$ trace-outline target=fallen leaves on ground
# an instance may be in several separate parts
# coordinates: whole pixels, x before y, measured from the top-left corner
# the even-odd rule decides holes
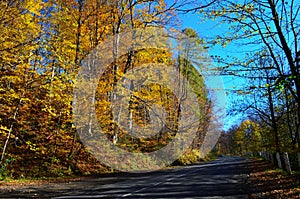
[[[254,160],[249,166],[250,174],[250,180],[253,185],[252,189],[252,193],[250,194],[249,198],[273,198],[277,199],[292,198],[300,198],[300,173],[289,175],[278,169],[270,163],[265,161],[258,160]]]

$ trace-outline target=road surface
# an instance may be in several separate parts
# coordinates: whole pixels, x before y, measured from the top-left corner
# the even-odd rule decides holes
[[[67,198],[140,198],[228,198],[246,198],[250,189],[250,185],[247,180],[247,160],[240,157],[224,157],[212,162],[177,168],[145,173],[121,173],[114,176],[110,176],[84,179],[79,181],[64,183],[52,183],[47,185],[33,186],[26,186],[8,193],[2,193],[1,197],[8,198],[28,197],[43,198],[54,198],[58,199]]]

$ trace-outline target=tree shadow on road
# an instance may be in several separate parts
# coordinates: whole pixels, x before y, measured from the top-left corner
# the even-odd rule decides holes
[[[221,161],[215,161],[208,163],[197,164],[186,167],[178,167],[171,169],[150,172],[105,174],[81,179],[77,181],[71,182],[51,183],[38,186],[34,185],[28,186],[5,193],[5,197],[29,197],[46,198],[58,196],[67,196],[71,197],[75,195],[83,196],[87,194],[91,196],[97,195],[106,198],[117,198],[124,195],[128,198],[196,198],[194,197],[240,198],[300,198],[300,174],[286,175],[271,164],[267,162],[258,160],[247,160],[237,159],[237,161]]]

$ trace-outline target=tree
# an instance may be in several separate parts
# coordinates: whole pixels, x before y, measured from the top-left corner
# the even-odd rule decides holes
[[[235,132],[233,136],[233,149],[236,154],[243,155],[247,155],[256,156],[261,150],[261,136],[259,126],[255,123],[251,121],[247,120],[241,124]]]
[[[37,72],[31,67],[31,63],[35,60],[34,52],[38,49],[38,45],[34,42],[39,38],[41,30],[38,24],[40,20],[39,17],[39,11],[42,1],[33,2],[29,0],[27,1],[2,1],[0,5],[1,10],[0,13],[1,18],[0,27],[2,30],[0,34],[0,68],[1,72],[0,85],[1,96],[0,94],[1,107],[0,116],[1,114],[0,124],[1,128],[0,133],[4,141],[2,149],[1,158],[0,162],[3,163],[9,144],[11,138],[15,139],[19,139],[18,131],[14,129],[26,129],[26,125],[22,123],[20,117],[25,116],[21,114],[28,110],[27,104],[33,99],[29,96],[30,88],[32,84],[37,76]]]
[[[88,167],[93,167],[95,172],[106,169],[85,150],[83,145],[78,138],[73,124],[72,115],[73,91],[77,73],[80,66],[85,57],[99,45],[112,35],[118,35],[123,31],[151,26],[163,27],[176,21],[176,11],[187,12],[189,10],[179,10],[191,2],[185,1],[180,4],[176,1],[172,4],[163,0],[149,1],[126,0],[118,1],[82,0],[27,0],[17,1],[5,0],[0,2],[0,102],[0,125],[1,165],[8,161],[11,173],[15,177],[21,176],[60,175],[69,174],[77,172],[89,172]],[[204,124],[198,130],[198,136],[193,145],[198,148],[205,134],[211,109],[203,81],[203,76],[199,75],[196,61],[201,53],[194,51],[193,60],[187,60],[183,58],[176,60],[170,52],[156,49],[136,50],[132,45],[132,50],[125,55],[121,55],[117,36],[112,48],[114,59],[100,80],[94,100],[98,107],[98,118],[107,129],[114,128],[109,114],[99,114],[110,110],[110,101],[115,97],[108,94],[129,70],[142,63],[172,64],[176,61],[180,61],[179,73],[188,80],[198,99],[199,103],[207,108],[199,118]],[[130,109],[132,113],[131,121],[143,126],[149,122],[150,103],[164,107],[168,116],[166,125],[157,137],[151,140],[141,139],[132,139],[117,129],[113,129],[112,140],[117,145],[133,151],[150,151],[165,145],[174,137],[180,110],[178,100],[169,89],[155,84],[151,84],[133,92]],[[196,37],[192,30],[184,30],[188,35]],[[30,171],[26,162],[31,162]],[[99,97],[100,92],[105,93]],[[86,123],[91,121],[88,117]],[[199,46],[200,40],[196,39]]]
[[[252,63],[255,62],[256,56],[250,56],[256,54],[260,55],[264,59],[268,59],[271,63],[268,69],[276,72],[276,77],[275,84],[279,88],[285,87],[294,99],[296,104],[297,116],[299,118],[300,114],[299,98],[300,90],[299,62],[297,62],[297,52],[299,52],[299,35],[298,30],[300,25],[299,20],[299,3],[293,0],[288,2],[286,1],[278,1],[270,0],[266,1],[254,0],[247,0],[243,2],[239,2],[228,0],[227,0],[215,4],[201,13],[202,16],[216,19],[225,24],[229,25],[228,31],[223,35],[219,35],[214,42],[222,44],[224,46],[232,42],[238,43],[242,46],[246,46],[250,51],[241,58],[235,58],[231,60],[225,59],[221,60],[224,71],[229,74],[232,69],[238,74],[238,70],[242,70],[242,75],[247,75],[246,71],[251,71]],[[300,144],[299,139],[299,134],[300,124],[299,119],[297,119],[295,126],[295,144],[299,148]]]
[[[14,159],[9,166],[20,170],[11,169],[12,175],[16,177],[29,175],[33,176],[46,175],[60,175],[83,171],[87,168],[86,164],[94,166],[97,161],[91,157],[80,142],[75,131],[72,119],[72,98],[75,80],[81,62],[93,49],[111,35],[135,28],[142,28],[148,26],[163,26],[169,23],[170,19],[175,17],[172,9],[163,1],[113,1],[83,0],[49,1],[37,0],[14,1],[6,0],[0,2],[0,26],[1,30],[0,37],[0,121],[1,163]],[[113,48],[116,58],[105,75],[106,81],[110,84],[106,89],[111,89],[115,80],[119,80],[123,74],[140,61],[145,62],[163,63],[170,62],[170,52],[157,52],[153,49],[146,51],[132,52],[123,56],[118,53],[117,40]],[[159,88],[154,84],[147,88],[142,88],[140,92],[149,92],[146,96],[166,107],[176,105],[175,101],[167,89]],[[147,118],[147,106],[143,105],[143,110],[132,107],[137,113],[131,118],[140,123],[139,118]],[[169,111],[170,117],[170,122],[176,118],[175,112]],[[27,170],[26,162],[31,162],[31,171]],[[164,98],[157,94],[163,92],[168,93]],[[165,142],[170,138],[165,136],[161,140]],[[93,171],[103,169],[102,164]],[[136,98],[146,99],[135,93]],[[135,100],[135,106],[142,105]],[[142,146],[146,147],[148,143],[144,142]],[[102,103],[107,102],[103,99]]]

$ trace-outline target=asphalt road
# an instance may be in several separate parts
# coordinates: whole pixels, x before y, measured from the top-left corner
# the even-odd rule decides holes
[[[24,197],[47,198],[124,198],[215,198],[246,198],[250,189],[250,184],[247,184],[247,160],[240,157],[224,157],[208,163],[194,165],[190,166],[145,173],[123,173],[112,176],[106,176],[94,178],[88,178],[80,181],[65,183],[52,183],[47,185],[33,186],[27,186],[17,190],[7,193],[2,193],[2,198],[17,198]]]

